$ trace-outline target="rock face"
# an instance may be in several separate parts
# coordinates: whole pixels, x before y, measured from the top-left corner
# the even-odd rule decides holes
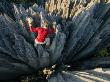
[[[66,20],[61,19],[63,21],[60,28],[60,26],[57,21],[56,27],[57,26],[59,30],[57,34],[55,34],[51,37],[51,42],[50,47],[46,48],[40,45],[37,47],[34,46],[34,39],[33,35],[29,32],[29,27],[27,24],[26,17],[29,16],[33,18],[34,20],[34,24],[32,25],[39,26],[42,22],[43,20],[47,19],[49,22],[50,27],[54,27],[55,26],[51,24],[60,19],[60,17],[60,14],[49,13],[49,14],[41,7],[39,7],[35,4],[27,9],[26,9],[21,5],[17,5],[13,4],[12,12],[7,13],[7,9],[5,9],[5,5],[1,4],[0,4],[4,10],[3,14],[0,15],[0,66],[0,80],[13,79],[23,74],[29,74],[36,73],[39,69],[47,67],[55,64],[56,63],[65,63],[69,64],[71,62],[75,63],[74,62],[85,57],[89,57],[90,56],[94,53],[99,50],[107,47],[110,46],[110,24],[109,26],[110,18],[110,6],[109,1],[105,3],[106,2],[97,2],[97,0],[92,0],[87,3],[85,7],[83,5],[82,7],[77,9],[77,11],[73,11],[74,14],[70,19]],[[67,75],[65,72],[63,77],[60,73],[56,75],[56,76],[49,79],[49,82],[53,82],[55,80],[55,82],[68,82],[75,81],[73,80],[78,77],[70,76],[73,78],[71,79],[66,79],[68,73],[67,71]],[[13,16],[10,16],[13,11],[14,17],[17,20],[13,20]],[[42,20],[40,19],[41,15],[41,11],[42,13],[43,18]],[[56,80],[60,78],[61,77],[60,81]],[[11,9],[8,5],[12,5],[10,4],[6,5]],[[77,6],[82,6],[78,4]],[[106,63],[105,61],[103,64]],[[110,64],[109,61],[108,64]],[[86,66],[88,65],[83,65]]]
[[[70,71],[59,73],[55,76],[49,79],[48,82],[109,82],[110,81],[109,72],[110,74],[110,69],[106,69],[99,68],[92,70],[78,71],[74,71],[72,72]]]
[[[14,17],[14,13],[12,8],[14,7],[8,3],[10,0],[0,0],[0,14],[3,13],[5,13],[12,18],[15,19]]]

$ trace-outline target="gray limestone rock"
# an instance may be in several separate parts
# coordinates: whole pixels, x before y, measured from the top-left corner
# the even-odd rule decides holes
[[[109,74],[110,70],[110,69],[98,68],[96,69],[90,70],[76,71],[64,71],[60,73],[56,74],[58,75],[53,76],[47,80],[49,81],[47,82],[109,82],[110,80]]]
[[[19,5],[13,4],[14,11],[13,16],[10,16],[12,12],[8,12],[8,9],[4,9],[4,14],[0,14],[0,80],[13,79],[23,74],[30,74],[35,73],[42,68],[44,68],[53,65],[57,63],[58,64],[64,63],[75,62],[80,59],[91,56],[94,53],[98,50],[108,47],[110,44],[110,13],[110,7],[109,3],[102,3],[100,4],[105,6],[99,6],[99,11],[95,12],[94,13],[94,9],[96,4],[94,1],[94,4],[86,7],[78,14],[74,16],[73,17],[71,21],[67,21],[67,22],[64,28],[56,34],[53,34],[50,46],[46,48],[40,45],[34,46],[34,38],[29,31],[29,27],[27,23],[26,18],[28,16],[32,17],[34,20],[34,24],[32,25],[38,26],[42,23],[40,22],[45,20],[43,19],[47,19],[50,23],[50,27],[51,26],[53,25],[51,24],[60,18],[53,14],[49,15],[48,14],[42,7],[39,7],[35,4],[27,9],[26,9],[21,5]],[[89,76],[84,73],[85,74],[81,74],[78,72],[74,72],[68,73],[70,72],[66,72],[62,73],[59,73],[48,80],[50,82],[78,82],[83,82],[91,80],[89,77],[93,75]],[[97,81],[108,81],[108,77],[102,77],[107,79],[103,80],[99,78],[98,77]],[[40,12],[44,13],[42,20],[39,18],[41,17]],[[92,71],[94,70],[90,70],[89,72],[94,73],[98,76],[99,73],[96,73]],[[0,4],[0,7],[4,8],[4,4]],[[95,67],[101,63],[97,63]],[[85,63],[82,67],[83,69],[83,66],[87,66]],[[17,20],[13,20],[13,18],[14,17]],[[7,5],[10,9],[12,8],[11,7]],[[92,77],[92,79],[94,82],[95,80]],[[104,65],[107,62],[103,62]],[[95,18],[94,14],[95,15],[97,16]],[[110,64],[110,62],[107,63]],[[86,76],[88,77],[87,79]],[[80,80],[83,79],[82,81]]]

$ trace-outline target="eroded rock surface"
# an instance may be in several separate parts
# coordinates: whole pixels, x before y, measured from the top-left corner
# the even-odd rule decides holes
[[[23,74],[30,74],[34,73],[40,69],[43,68],[47,67],[56,63],[67,63],[76,61],[85,57],[88,57],[95,53],[96,51],[107,47],[110,46],[110,18],[110,6],[109,1],[105,3],[106,2],[102,2],[98,3],[97,0],[91,0],[86,6],[76,11],[72,11],[75,13],[71,18],[71,19],[66,21],[64,25],[60,28],[60,26],[58,26],[58,21],[56,25],[58,27],[59,31],[58,33],[53,35],[52,39],[51,44],[48,48],[45,48],[41,46],[37,47],[38,48],[34,47],[34,38],[29,31],[29,27],[26,20],[26,17],[29,16],[33,17],[34,21],[33,25],[38,26],[43,23],[41,22],[46,19],[50,22],[50,26],[52,27],[52,23],[60,19],[60,15],[52,13],[54,14],[49,13],[49,14],[41,7],[39,7],[35,4],[27,9],[26,9],[21,5],[17,5],[13,4],[13,12],[15,20],[14,21],[12,16],[10,16],[12,12],[7,13],[8,9],[4,9],[4,14],[0,15],[0,66],[0,79],[3,80],[9,79],[13,79]],[[66,77],[70,77],[64,73],[64,77],[60,82],[70,82],[67,80],[72,80],[70,79],[66,79]],[[59,73],[56,78],[55,76],[55,81],[56,82],[58,82],[58,80],[56,81],[59,77],[63,77]],[[42,15],[44,19],[42,21],[40,20],[41,12],[44,14]],[[53,82],[54,81],[53,77],[49,80],[49,82]],[[2,8],[5,8],[5,5],[1,4],[0,4]],[[99,4],[99,6],[98,7],[95,5]],[[11,10],[10,6],[7,5],[9,8]],[[74,76],[72,76],[72,79],[74,79]],[[65,78],[66,81],[62,80]],[[96,10],[97,12],[94,11]]]

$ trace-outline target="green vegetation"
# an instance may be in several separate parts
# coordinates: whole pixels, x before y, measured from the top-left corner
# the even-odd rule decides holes
[[[95,54],[95,57],[106,57],[110,56],[110,50],[108,49],[104,49],[100,51]]]

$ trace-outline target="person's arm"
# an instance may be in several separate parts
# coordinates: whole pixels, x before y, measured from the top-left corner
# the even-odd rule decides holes
[[[49,33],[57,33],[58,31],[58,29],[56,28],[51,28],[53,29],[49,29]]]
[[[29,28],[30,32],[37,32],[39,28],[40,27],[36,28],[33,28],[31,25]]]
[[[28,23],[30,32],[37,32],[38,30],[38,28],[34,28],[32,27],[32,23],[33,19],[31,18],[27,18]]]

